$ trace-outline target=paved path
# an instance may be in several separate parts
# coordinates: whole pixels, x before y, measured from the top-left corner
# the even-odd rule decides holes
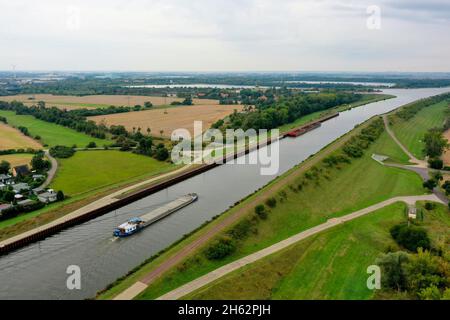
[[[311,236],[336,226],[368,214],[372,212],[397,202],[404,202],[409,205],[413,205],[418,201],[429,201],[442,202],[435,194],[430,195],[403,197],[396,197],[374,205],[341,217],[328,220],[327,222],[297,234],[287,239],[240,259],[228,264],[209,273],[174,290],[158,298],[158,300],[174,300],[179,299],[208,284],[242,267],[275,253]],[[149,286],[145,281],[139,281],[117,296],[114,300],[128,300],[132,299],[145,290]]]
[[[44,150],[45,154],[45,155],[49,160],[51,163],[51,168],[47,173],[47,178],[45,182],[39,187],[38,186],[37,190],[43,190],[47,188],[49,186],[53,179],[57,171],[58,167],[58,163],[56,159],[50,155],[50,154],[49,150]]]
[[[66,215],[49,223],[12,237],[0,242],[0,248],[4,246],[40,232],[47,229],[73,219],[79,216],[81,216],[91,211],[105,206],[113,203],[119,201],[119,197],[125,193],[130,192],[138,188],[167,177],[172,176],[185,171],[189,169],[191,166],[186,166],[177,170],[169,172],[165,174],[160,175],[130,186],[119,190],[89,204]]]

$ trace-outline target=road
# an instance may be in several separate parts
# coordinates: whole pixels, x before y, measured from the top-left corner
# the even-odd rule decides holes
[[[396,197],[360,210],[338,218],[333,218],[322,224],[299,233],[291,237],[259,251],[221,267],[166,294],[158,298],[158,300],[174,300],[179,299],[195,291],[232,272],[282,250],[307,238],[349,221],[353,220],[390,205],[399,202],[404,202],[409,205],[413,205],[418,201],[429,201],[442,202],[435,194],[430,195],[401,197]],[[136,283],[115,298],[115,300],[127,300],[132,299],[145,290],[148,285],[141,281]]]
[[[58,163],[56,159],[50,155],[50,154],[49,150],[44,150],[45,154],[45,155],[49,160],[51,163],[51,168],[47,173],[47,178],[45,182],[39,187],[38,186],[37,190],[43,190],[47,188],[49,186],[53,179],[57,171],[58,167]]]

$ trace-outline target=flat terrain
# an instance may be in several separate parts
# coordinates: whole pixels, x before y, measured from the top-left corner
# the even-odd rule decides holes
[[[233,254],[220,261],[211,261],[206,259],[202,253],[202,249],[198,249],[195,255],[185,261],[184,265],[174,268],[161,278],[155,280],[139,298],[146,299],[157,298],[163,293],[175,288],[227,263],[262,249],[287,238],[295,234],[325,222],[331,218],[338,217],[370,206],[396,196],[424,194],[421,178],[415,173],[395,168],[391,168],[383,166],[371,159],[371,155],[376,152],[385,153],[384,149],[388,146],[386,153],[391,153],[395,145],[388,145],[387,141],[383,142],[384,147],[378,144],[379,140],[369,148],[361,159],[353,160],[350,165],[343,166],[340,170],[334,168],[322,174],[326,176],[317,182],[308,182],[300,192],[294,192],[289,189],[289,185],[285,184],[283,189],[277,191],[276,196],[282,190],[286,192],[287,199],[277,205],[269,214],[269,219],[259,222],[257,232],[241,242]],[[293,184],[301,183],[298,178]],[[247,214],[253,214],[253,207]],[[382,139],[388,135],[383,132]],[[180,273],[180,268],[187,270]]]
[[[109,298],[140,279],[145,279],[162,266],[168,260],[180,255],[184,258],[167,271],[150,283],[149,288],[138,298],[145,299],[153,299],[223,265],[259,250],[326,221],[330,218],[341,216],[369,206],[395,196],[423,194],[422,181],[418,175],[404,170],[382,166],[371,159],[372,153],[386,154],[399,161],[407,161],[406,157],[385,132],[367,152],[362,159],[355,160],[349,165],[345,165],[340,169],[327,169],[318,183],[310,182],[300,191],[291,191],[290,186],[299,184],[305,171],[313,165],[318,165],[317,160],[341,145],[342,141],[353,134],[353,132],[328,147],[299,167],[290,171],[221,216],[216,220],[184,240],[155,260],[147,264],[130,277],[104,294],[99,298]],[[257,232],[251,232],[249,237],[239,242],[236,251],[225,259],[218,261],[207,260],[202,253],[205,246],[194,247],[187,255],[182,255],[182,251],[201,239],[228,220],[234,221],[233,225],[238,221],[242,221],[254,215],[254,207],[272,196],[277,196],[282,191],[286,191],[287,199],[278,203],[276,208],[271,209],[267,220],[261,220],[257,226]],[[239,220],[231,220],[234,215]],[[225,234],[229,229],[218,234]]]
[[[368,275],[366,271],[367,267],[374,264],[377,257],[390,247],[399,249],[388,232],[393,225],[405,221],[405,204],[397,203],[345,224],[305,240],[282,251],[235,272],[197,291],[184,298],[193,299],[303,299],[342,299],[346,300],[363,299],[370,299],[374,292],[367,289],[366,282]],[[439,203],[433,211],[424,211],[424,220],[421,224],[428,230],[433,242],[437,245],[446,242],[450,226],[450,218],[447,208]]]
[[[0,97],[0,101],[19,101],[29,105],[35,104],[39,101],[45,101],[47,106],[54,106],[65,109],[94,108],[102,108],[112,106],[132,106],[139,105],[143,106],[146,101],[150,102],[155,106],[168,105],[175,101],[181,102],[185,99],[180,98],[170,97],[133,96],[121,95],[101,95],[79,96],[63,96],[47,94],[38,94],[34,95],[30,94],[21,94],[23,95],[7,96]],[[219,104],[219,100],[203,99],[194,99],[193,102],[197,105],[210,105]]]
[[[368,266],[373,265],[376,258],[389,246],[396,246],[389,233],[389,228],[405,220],[404,212],[405,204],[397,203],[309,238],[280,252],[248,266],[218,280],[211,284],[184,298],[189,299],[290,299],[312,300],[317,299],[369,299],[373,293],[366,287],[367,274],[366,270]]]
[[[60,166],[58,171],[53,181],[50,186],[56,190],[63,190],[65,194],[72,196],[77,196],[81,194],[91,192],[120,183],[135,179],[147,177],[169,171],[175,167],[169,163],[158,161],[152,158],[139,155],[128,152],[123,152],[111,150],[100,151],[79,151],[71,158],[59,160]]]
[[[124,125],[127,129],[131,131],[135,128],[141,128],[144,133],[150,127],[152,135],[159,136],[162,129],[164,137],[170,137],[174,130],[183,128],[189,130],[193,136],[194,126],[194,121],[203,121],[203,131],[209,129],[213,123],[231,114],[236,110],[241,111],[244,106],[238,105],[206,105],[198,106],[194,105],[175,108],[162,109],[158,109],[101,116],[90,117],[89,119],[98,122],[104,122],[107,126],[116,125]]]
[[[6,161],[10,163],[11,167],[13,167],[23,165],[29,165],[33,156],[32,154],[13,154],[9,155],[0,155],[0,162],[2,161]]]
[[[17,127],[22,126],[28,128],[31,137],[40,136],[42,144],[50,146],[61,145],[69,146],[76,145],[79,147],[84,147],[91,142],[95,142],[98,146],[102,146],[106,144],[110,144],[110,141],[95,138],[68,128],[55,124],[36,119],[32,116],[24,115],[16,115],[15,112],[0,110],[0,116],[6,117],[8,121],[8,124]]]
[[[444,114],[448,107],[448,102],[444,101],[425,108],[420,111],[411,119],[404,121],[398,118],[395,118],[395,122],[392,126],[392,129],[397,137],[406,148],[417,158],[423,160],[424,158],[423,150],[425,146],[423,140],[424,136],[428,129],[436,127],[442,127],[444,119]]]
[[[17,149],[25,149],[29,148],[36,149],[42,149],[42,146],[38,142],[34,140],[30,137],[24,135],[18,130],[10,126],[0,122],[0,150]]]

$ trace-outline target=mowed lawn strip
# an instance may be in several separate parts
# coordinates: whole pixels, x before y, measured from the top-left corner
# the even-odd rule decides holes
[[[396,246],[389,233],[390,227],[405,220],[405,204],[397,203],[392,205],[304,240],[288,248],[236,271],[183,298],[186,299],[294,299],[369,299],[374,293],[367,288],[367,267],[374,264],[375,259],[389,246]]]
[[[424,136],[428,129],[438,127],[442,127],[444,120],[444,114],[448,107],[448,101],[444,101],[422,109],[412,118],[406,121],[394,116],[395,122],[392,126],[392,129],[397,137],[402,143],[413,155],[419,159],[424,159],[424,155],[423,150],[425,146],[424,141],[423,143]]]
[[[96,151],[78,151],[71,158],[59,160],[60,167],[51,185],[55,190],[63,190],[65,194],[72,196],[76,196],[84,193],[91,192],[123,182],[127,182],[133,179],[148,177],[170,171],[177,167],[169,163],[158,161],[152,158],[127,152],[123,152],[114,150],[98,150]]]
[[[22,126],[28,128],[29,132],[32,137],[39,136],[41,137],[41,142],[51,147],[57,145],[71,146],[76,145],[79,147],[86,147],[90,142],[94,142],[99,146],[110,145],[111,141],[95,138],[75,130],[51,123],[40,120],[28,115],[16,115],[15,112],[11,111],[0,110],[0,116],[6,117],[10,125],[17,127]]]
[[[34,140],[30,137],[23,135],[19,130],[1,122],[0,123],[0,150],[19,149],[29,149],[27,148],[36,149],[42,149],[42,146],[38,142]]]

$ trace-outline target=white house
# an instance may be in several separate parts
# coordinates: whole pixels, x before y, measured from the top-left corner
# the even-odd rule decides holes
[[[56,202],[57,200],[57,194],[54,190],[50,189],[45,192],[38,194],[37,196],[39,200],[40,201],[44,203],[49,203]]]

